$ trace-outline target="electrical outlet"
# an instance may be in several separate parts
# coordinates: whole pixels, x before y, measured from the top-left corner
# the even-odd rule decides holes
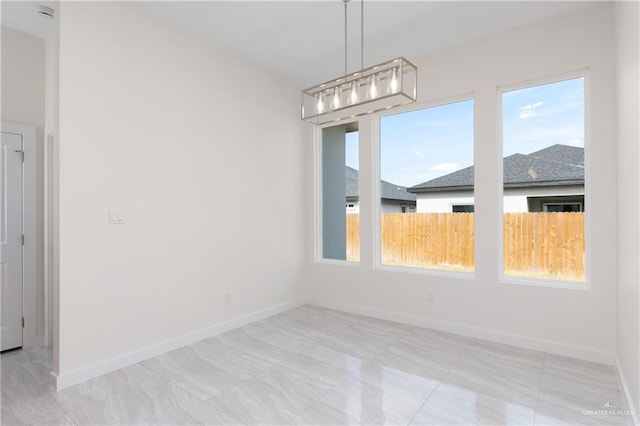
[[[426,294],[426,300],[429,302],[434,302],[433,293],[430,291],[429,290]]]
[[[120,224],[124,224],[125,222],[125,216],[123,212],[121,211],[109,210],[108,214],[109,224],[113,225]]]

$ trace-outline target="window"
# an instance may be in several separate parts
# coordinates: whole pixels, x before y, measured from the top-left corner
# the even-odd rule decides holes
[[[358,212],[359,186],[358,138],[357,123],[352,123],[322,129],[321,149],[322,153],[322,184],[322,258],[327,259],[353,261],[359,261],[359,216]]]
[[[582,203],[545,203],[543,206],[543,212],[582,212]]]
[[[474,205],[472,204],[466,204],[464,205],[452,205],[452,212],[455,213],[474,213]]]
[[[460,102],[382,117],[380,127],[381,142],[380,151],[380,203],[381,261],[382,265],[405,266],[454,271],[474,271],[474,228],[473,199],[474,195],[473,136],[473,100]],[[471,214],[453,214],[452,205],[471,206]]]
[[[566,196],[557,196],[535,197],[528,197],[527,203],[528,203],[528,212],[546,212],[563,211],[561,210],[556,210],[560,207],[554,207],[568,205],[569,211],[584,212],[584,195],[568,195]],[[552,206],[550,207],[544,207],[546,206]]]
[[[518,277],[562,281],[585,282],[585,255],[584,196],[585,192],[584,133],[584,78],[566,80],[502,93],[503,117],[503,243],[504,275]]]

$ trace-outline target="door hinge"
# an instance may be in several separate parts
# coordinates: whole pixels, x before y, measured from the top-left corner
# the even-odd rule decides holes
[[[25,163],[24,162],[25,158],[25,154],[24,150],[17,150],[14,152],[22,154],[21,155],[21,162]]]
[[[25,320],[23,316],[22,318],[22,328],[26,327],[25,326]]]
[[[25,241],[25,236],[26,235],[22,234],[21,239],[22,244],[24,247]]]

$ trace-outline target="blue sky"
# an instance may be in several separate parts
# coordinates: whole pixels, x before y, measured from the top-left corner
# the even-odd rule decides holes
[[[473,164],[473,100],[450,104],[383,117],[380,124],[381,144],[381,179],[403,186],[412,186],[466,167]],[[576,146],[584,146],[584,100],[583,79],[579,78],[508,92],[503,95],[503,151],[505,157],[517,152],[526,154],[557,143]],[[358,170],[357,136],[355,132],[347,135],[346,164]]]

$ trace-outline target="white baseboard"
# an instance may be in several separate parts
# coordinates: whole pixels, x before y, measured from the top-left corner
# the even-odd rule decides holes
[[[343,304],[323,299],[307,298],[307,304],[343,311],[416,326],[447,332],[464,336],[476,338],[549,353],[610,365],[615,365],[616,361],[613,353],[605,352],[582,347],[517,335],[445,321],[419,317],[361,306]]]
[[[50,382],[55,389],[59,390],[134,364],[193,343],[203,340],[225,332],[295,308],[304,304],[305,300],[299,299],[254,312],[216,324],[146,347],[79,369],[58,375],[51,373]]]
[[[618,377],[618,381],[620,386],[623,391],[624,396],[626,405],[624,409],[630,410],[633,418],[633,425],[640,425],[638,409],[640,411],[640,407],[635,407],[635,402],[630,393],[624,373],[619,361],[618,357],[616,355],[616,368]]]
[[[53,388],[57,390],[61,390],[63,388],[58,388],[58,375],[51,371],[49,374],[49,385],[53,387]],[[70,386],[72,385],[68,385],[67,387]]]
[[[51,384],[59,390],[134,364],[150,358],[225,332],[295,308],[304,304],[308,304],[342,311],[451,333],[561,355],[611,365],[617,365],[621,383],[628,401],[630,401],[627,387],[614,354],[576,346],[522,336],[445,321],[418,317],[361,306],[344,304],[326,300],[310,298],[311,299],[299,299],[254,312],[198,330],[146,347],[79,369],[58,375],[51,373]]]

